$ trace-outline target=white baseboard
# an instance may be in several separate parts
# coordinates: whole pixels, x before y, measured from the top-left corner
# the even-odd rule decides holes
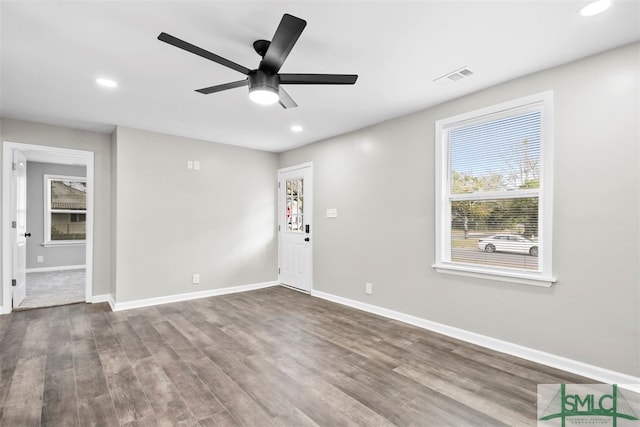
[[[32,268],[26,269],[26,273],[44,272],[61,271],[69,270],[86,269],[86,265],[72,265],[70,266],[56,266],[52,267]]]
[[[86,302],[93,303],[100,303],[109,302],[110,299],[112,299],[111,294],[104,294],[102,295],[95,295],[89,298],[90,299]]]
[[[11,313],[11,310],[5,310],[5,306],[0,306],[0,315],[4,314],[8,314]]]
[[[107,302],[108,302],[112,311],[115,311],[116,303],[114,298],[112,294],[110,294],[109,293]]]
[[[265,282],[261,283],[237,286],[194,292],[167,296],[122,302],[116,302],[109,294],[109,302],[113,311],[119,311],[150,306],[183,301],[221,295],[255,290],[278,285],[278,282]]]
[[[403,322],[470,343],[562,370],[593,379],[599,382],[618,385],[619,387],[640,393],[640,377],[636,377],[545,352],[472,332],[428,320],[377,306],[319,291],[312,291],[310,295],[367,312]]]

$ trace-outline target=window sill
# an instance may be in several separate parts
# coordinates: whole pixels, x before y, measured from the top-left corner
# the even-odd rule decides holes
[[[505,282],[528,285],[548,288],[557,282],[557,278],[542,275],[538,273],[531,273],[489,270],[467,266],[448,264],[435,264],[432,266],[438,273],[450,274]]]
[[[76,246],[85,246],[86,242],[87,241],[79,241],[75,242],[71,241],[65,241],[63,242],[50,242],[42,243],[41,246],[46,247],[57,247]]]

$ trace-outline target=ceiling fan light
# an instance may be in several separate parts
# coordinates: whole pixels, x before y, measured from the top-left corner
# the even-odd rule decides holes
[[[591,2],[579,10],[580,15],[586,17],[598,15],[608,9],[612,4],[611,0],[597,0]]]
[[[249,92],[249,96],[252,101],[258,104],[265,105],[271,105],[277,103],[279,100],[279,96],[277,92],[272,88],[266,86],[262,87],[259,86],[257,87],[250,88]]]

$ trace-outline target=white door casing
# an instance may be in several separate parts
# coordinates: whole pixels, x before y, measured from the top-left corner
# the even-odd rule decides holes
[[[12,306],[17,307],[26,296],[26,197],[27,193],[26,180],[26,173],[27,163],[23,154],[18,151],[14,151],[12,163],[13,183],[11,190],[11,237],[13,245],[13,253],[12,260],[13,264],[12,283]]]
[[[85,281],[85,300],[89,302],[102,301],[104,296],[94,298],[93,291],[93,228],[94,206],[94,153],[89,151],[39,145],[2,141],[2,217],[2,223],[5,231],[2,235],[2,272],[1,285],[2,301],[0,307],[0,315],[10,313],[12,309],[13,289],[12,283],[14,268],[14,262],[18,262],[26,272],[26,259],[19,259],[14,248],[16,241],[14,231],[11,225],[13,208],[12,199],[15,188],[12,164],[14,157],[14,152],[19,151],[28,159],[35,156],[41,162],[50,163],[83,165],[87,166],[87,213],[85,255],[86,270]]]
[[[312,289],[313,208],[312,163],[306,163],[301,165],[278,170],[278,215],[279,283],[310,293]]]

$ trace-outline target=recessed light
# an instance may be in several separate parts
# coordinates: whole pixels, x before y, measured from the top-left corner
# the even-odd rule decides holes
[[[114,88],[118,86],[117,82],[113,80],[105,78],[96,78],[96,83],[101,86],[109,88]]]
[[[588,4],[581,8],[579,12],[581,16],[588,17],[597,15],[605,11],[611,6],[612,2],[611,0],[596,0]]]
[[[292,125],[290,129],[292,132],[296,132],[297,133],[302,131],[303,129],[303,127],[299,125]]]

